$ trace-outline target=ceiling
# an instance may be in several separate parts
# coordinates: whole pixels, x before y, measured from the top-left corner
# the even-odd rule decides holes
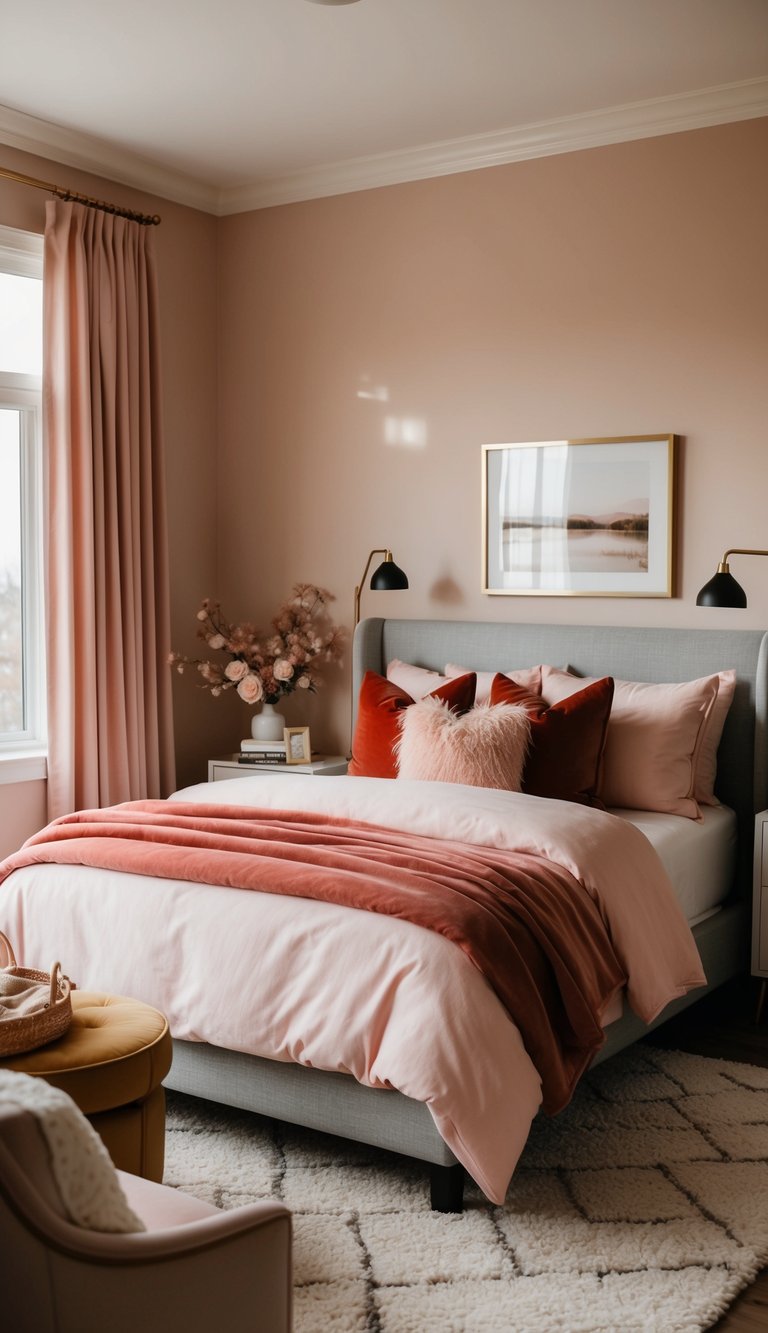
[[[0,53],[0,141],[220,214],[277,203],[760,115],[768,115],[768,0],[373,0],[336,4],[289,0],[132,0],[128,6],[95,0],[27,0],[3,5]]]

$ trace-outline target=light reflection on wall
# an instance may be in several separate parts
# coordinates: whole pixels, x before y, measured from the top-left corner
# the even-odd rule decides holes
[[[422,418],[387,416],[384,421],[384,437],[387,445],[411,448],[425,448],[427,443],[427,428],[426,421]]]
[[[356,395],[359,399],[385,402],[389,401],[389,391],[386,385],[373,385],[369,375],[361,375],[361,386],[357,391]]]
[[[389,446],[396,446],[414,449],[425,448],[427,443],[427,426],[425,418],[389,415],[384,417],[384,441]],[[374,383],[369,372],[359,376],[359,386],[355,393],[358,399],[375,402],[389,403],[390,393],[388,386]]]

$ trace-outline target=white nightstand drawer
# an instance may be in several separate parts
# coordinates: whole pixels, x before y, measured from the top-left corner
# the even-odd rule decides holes
[[[298,774],[320,776],[344,775],[347,771],[347,760],[342,756],[318,756],[311,763],[290,765],[252,764],[240,762],[235,755],[208,760],[208,781],[213,782],[232,779],[271,776],[277,774],[287,777]]]

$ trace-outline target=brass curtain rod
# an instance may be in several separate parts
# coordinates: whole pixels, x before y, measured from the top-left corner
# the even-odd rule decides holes
[[[151,226],[160,224],[162,218],[158,215],[148,215],[79,193],[70,189],[36,179],[14,171],[0,167],[0,177],[36,188],[45,190],[66,201],[76,202],[102,211],[134,221],[143,226]]]

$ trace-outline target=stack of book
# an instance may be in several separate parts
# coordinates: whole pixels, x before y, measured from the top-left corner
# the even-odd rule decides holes
[[[269,741],[247,738],[241,741],[240,752],[238,758],[241,763],[256,764],[284,764],[288,761],[285,741]]]

